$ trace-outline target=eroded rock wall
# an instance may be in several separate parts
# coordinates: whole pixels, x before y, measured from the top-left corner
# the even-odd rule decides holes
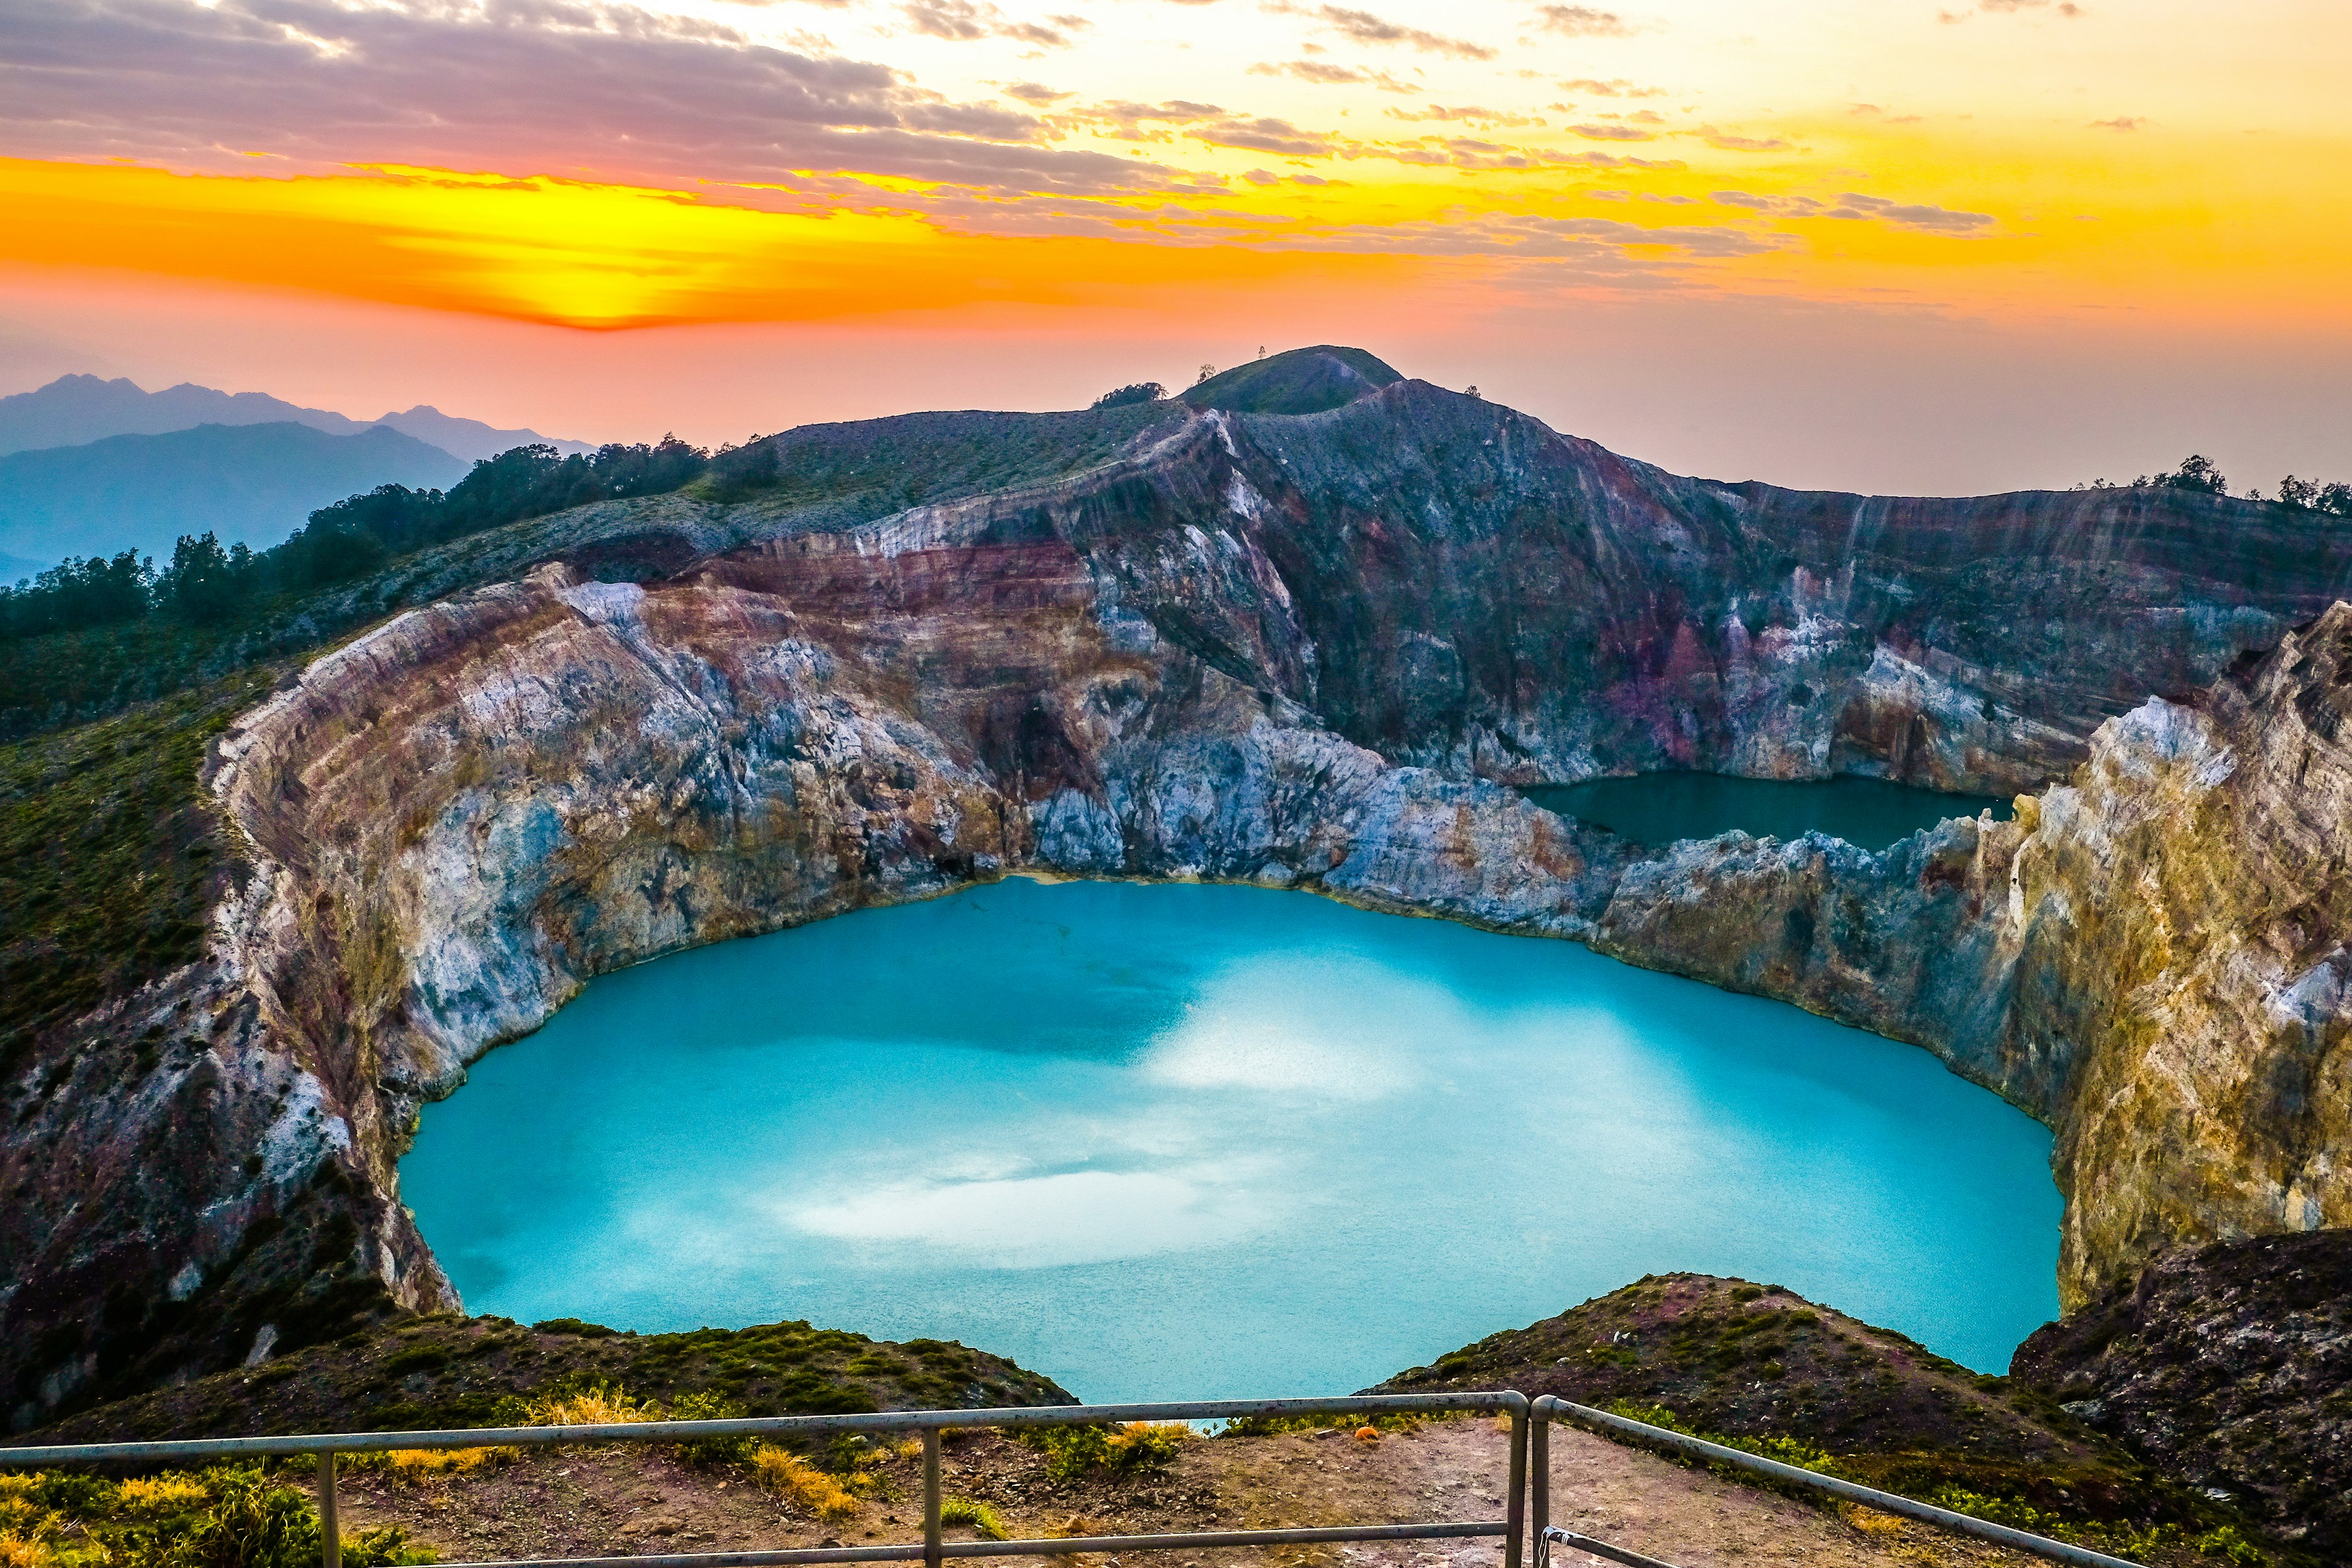
[[[2344,567],[2263,508],[2134,491],[1914,503],[1679,480],[1476,401],[1404,383],[1344,408],[1293,419],[1203,415],[1086,474],[848,527],[719,525],[697,503],[647,503],[634,538],[660,575],[600,583],[542,521],[551,559],[513,579],[407,613],[317,661],[222,737],[208,779],[247,861],[208,963],[91,1021],[165,1041],[136,1082],[62,1086],[7,1136],[12,1171],[56,1146],[0,1293],[0,1349],[17,1426],[93,1391],[234,1361],[353,1312],[448,1304],[449,1288],[398,1204],[395,1166],[420,1100],[449,1090],[478,1053],[535,1026],[594,974],[676,948],[946,890],[1025,866],[1074,874],[1236,879],[1597,943],[1621,956],[1789,999],[1927,1047],[2059,1127],[2074,1292],[2171,1239],[2334,1216],[2333,1024],[2333,917],[2268,910],[2319,869],[2311,850],[2251,849],[2282,804],[2242,782],[2309,773],[2311,746],[2256,736],[2279,700],[2250,687],[2206,710],[2137,705],[2154,682],[2198,683],[2330,600]],[[2035,786],[2089,759],[2019,825],[1952,824],[1877,858],[1827,840],[1686,846],[1651,860],[1494,784],[1674,765],[1798,777],[1844,768],[1973,789]]]
[[[2336,737],[2352,694],[2352,606],[2339,605],[2204,694],[2194,706],[2154,699],[2096,731],[2088,760],[2064,784],[2021,801],[2014,822],[1949,822],[1876,857],[1818,837],[1786,844],[1734,837],[1677,849],[1627,873],[1598,922],[1597,947],[1631,960],[1780,997],[1927,1047],[2054,1126],[2056,1175],[2066,1196],[2061,1290],[2071,1305],[2112,1287],[2170,1247],[2226,1237],[2352,1225],[2352,1058],[2346,1054],[2352,931],[2352,753]]]

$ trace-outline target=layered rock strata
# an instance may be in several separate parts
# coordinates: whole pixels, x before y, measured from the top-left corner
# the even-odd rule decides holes
[[[643,582],[597,582],[542,521],[553,558],[515,579],[405,614],[318,661],[223,736],[207,778],[247,861],[207,963],[90,1023],[165,1042],[131,1082],[13,1087],[8,1179],[26,1191],[36,1150],[72,1150],[12,1217],[0,1335],[18,1426],[99,1388],[247,1357],[351,1311],[447,1304],[450,1291],[396,1200],[395,1163],[421,1100],[449,1091],[479,1052],[534,1027],[593,975],[663,952],[1037,867],[1072,874],[1237,879],[1598,943],[1622,955],[1789,998],[1927,1046],[2060,1127],[2070,1289],[2105,1278],[2169,1240],[2334,1216],[2334,1121],[2304,1119],[2270,1048],[2232,1033],[2279,997],[2332,1018],[2310,954],[2279,926],[2230,960],[2215,920],[2252,907],[2196,901],[2211,877],[2301,874],[2253,843],[2268,819],[2216,814],[2158,917],[2136,913],[2134,878],[2165,882],[2183,804],[2236,799],[2223,729],[2268,710],[2251,687],[2213,710],[2135,706],[2152,687],[2183,696],[2332,601],[2350,566],[2292,514],[2194,496],[2111,491],[1935,501],[1815,496],[1673,478],[1477,401],[1403,382],[1334,411],[1290,419],[1209,413],[1147,430],[1125,458],[1066,479],[841,528],[719,526],[698,502],[647,503],[637,553],[665,564]],[[2080,777],[2012,827],[1958,823],[1874,858],[1832,841],[1718,841],[1653,861],[1498,784],[1670,765],[1790,777],[1851,770],[1975,790],[2034,787],[2087,758]],[[2267,1127],[2245,1133],[2200,1096],[2229,1083]],[[670,529],[731,540],[721,553],[656,548]],[[2214,962],[2161,990],[2190,946]]]

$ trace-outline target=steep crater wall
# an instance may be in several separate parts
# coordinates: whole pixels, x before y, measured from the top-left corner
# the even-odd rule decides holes
[[[2090,940],[2080,911],[2121,892],[2105,845],[2174,773],[2139,764],[2157,711],[2207,724],[2241,721],[2168,706],[2098,729],[2158,688],[2184,696],[2332,602],[2346,569],[2318,539],[2258,507],[2140,491],[1927,501],[1808,495],[1673,478],[1485,404],[1405,382],[1337,410],[1295,418],[1205,414],[1077,478],[837,529],[779,529],[642,583],[599,583],[565,559],[401,616],[317,662],[222,738],[209,780],[251,859],[207,963],[91,1025],[176,1037],[142,1078],[32,1100],[10,1147],[67,1150],[10,1234],[26,1264],[1,1300],[19,1426],[95,1392],[259,1354],[360,1309],[446,1305],[450,1290],[396,1199],[395,1163],[421,1100],[450,1090],[479,1052],[534,1027],[594,974],[667,951],[1038,867],[1077,875],[1233,878],[1596,943],[1621,956],[1791,999],[1927,1047],[2060,1127],[2072,1291],[2177,1238],[2336,1217],[2333,1185],[2279,1186],[2285,1163],[2188,1117],[2198,1153],[2176,1164],[2119,1129],[2178,1122],[2179,1078],[2133,1068],[2097,974],[2156,928],[2104,919]],[[1874,858],[1831,841],[1719,841],[1650,860],[1497,784],[1671,765],[1789,777],[1852,770],[1977,791],[2037,787],[2088,759],[2081,778],[2010,826],[1956,824]],[[2256,984],[2197,1016],[2215,1064],[2248,1056],[2231,1028],[2266,994]],[[2084,1083],[2122,1075],[2147,1097],[2119,1121],[2078,1118]],[[2216,817],[2215,836],[2262,836],[2266,824]],[[647,504],[649,536],[679,508]]]

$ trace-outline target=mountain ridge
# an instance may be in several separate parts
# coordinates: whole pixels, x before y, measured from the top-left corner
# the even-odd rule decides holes
[[[335,435],[289,421],[113,436],[79,446],[41,448],[0,456],[0,551],[44,562],[131,550],[169,562],[177,536],[213,531],[226,542],[267,547],[300,527],[311,510],[387,482],[433,489],[457,482],[469,467],[462,459],[385,426],[366,426],[349,435]]]
[[[338,436],[351,436],[373,426],[385,426],[469,462],[520,445],[545,443],[565,452],[593,450],[588,444],[542,436],[529,428],[501,429],[476,420],[449,416],[428,405],[387,413],[376,420],[355,419],[336,412],[303,406],[258,392],[227,393],[185,382],[150,394],[127,378],[106,379],[85,374],[68,374],[31,391],[0,397],[0,454],[82,445],[116,435],[159,435],[207,424],[228,426],[290,422]]]

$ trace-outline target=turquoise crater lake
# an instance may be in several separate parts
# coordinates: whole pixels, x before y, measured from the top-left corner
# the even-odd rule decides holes
[[[1013,881],[677,954],[598,980],[537,1034],[484,1058],[455,1097],[430,1107],[402,1171],[404,1195],[470,1309],[530,1321],[569,1315],[646,1331],[803,1319],[887,1338],[951,1338],[1012,1356],[1092,1401],[1346,1392],[1654,1271],[1696,1270],[1777,1282],[1910,1335],[1975,1369],[2000,1372],[2021,1337],[2053,1315],[2059,1198],[2048,1173],[2048,1131],[1921,1052],[1768,1002],[1615,963],[1572,944],[1365,912],[1307,895],[1235,887]]]
[[[1683,771],[1591,779],[1570,784],[1527,786],[1521,793],[1539,806],[1601,827],[1636,843],[1657,846],[1690,838],[1707,839],[1736,829],[1758,837],[1794,838],[1811,831],[1826,832],[1874,853],[1951,816],[1973,816],[1989,809],[1999,821],[2014,815],[2011,800],[1950,794],[1877,779],[1846,775],[1820,780],[1785,781]]]

